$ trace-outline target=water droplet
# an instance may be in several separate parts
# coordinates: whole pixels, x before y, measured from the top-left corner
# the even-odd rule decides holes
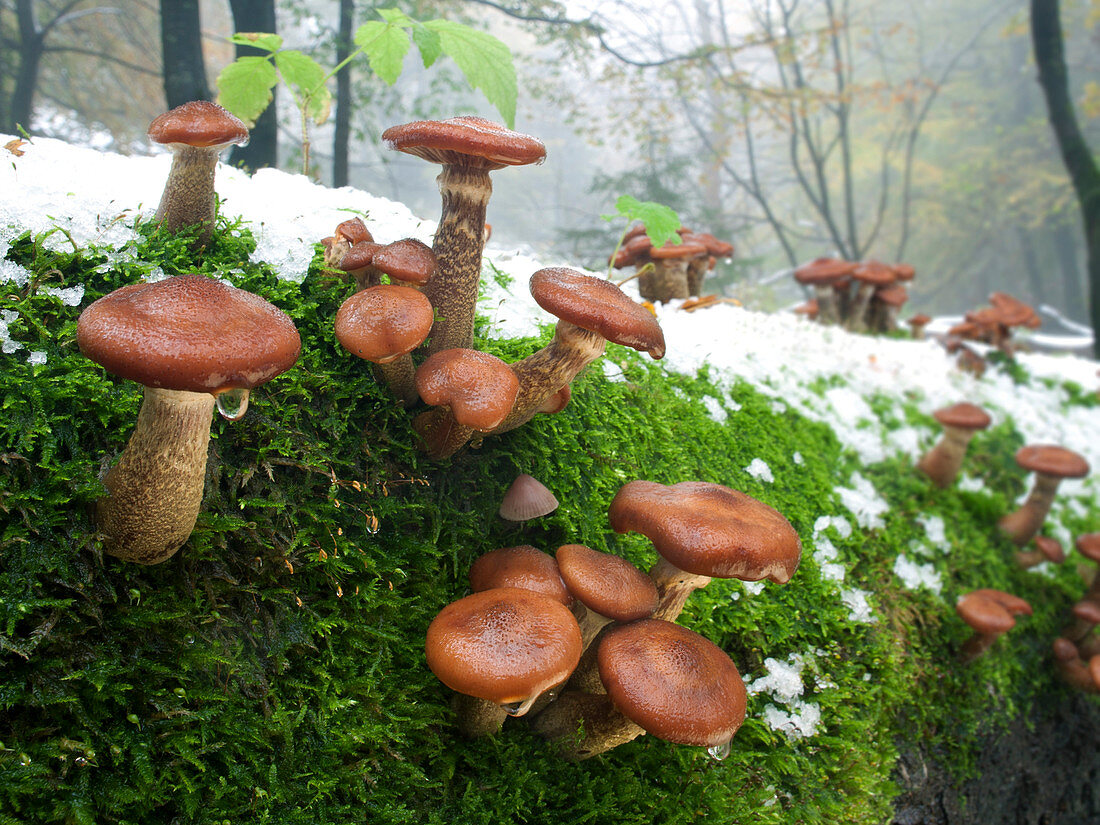
[[[520,717],[527,713],[538,696],[533,696],[521,701],[500,704],[502,708],[509,716]]]
[[[706,748],[708,755],[713,759],[720,761],[728,757],[731,751],[731,741],[726,741],[726,742]]]
[[[235,421],[241,418],[247,412],[250,391],[246,388],[231,388],[220,392],[215,395],[216,407],[219,413],[226,419],[230,421]]]

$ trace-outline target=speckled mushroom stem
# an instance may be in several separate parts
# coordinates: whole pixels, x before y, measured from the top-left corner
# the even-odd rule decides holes
[[[99,529],[105,536],[105,549],[108,554],[140,564],[156,564],[170,558],[189,538],[201,507],[208,447],[215,400],[212,394],[147,388],[135,428],[118,462],[109,470],[104,479],[109,495],[97,501],[96,516]]]
[[[487,700],[456,693],[452,701],[452,707],[456,715],[456,726],[462,734],[469,738],[477,738],[498,733],[509,714],[499,705]]]
[[[687,600],[694,591],[706,586],[713,578],[708,576],[689,573],[678,568],[663,558],[662,558],[650,569],[649,574],[657,586],[659,597],[658,607],[651,618],[674,622],[683,610]]]
[[[698,297],[702,295],[702,291],[703,285],[706,275],[709,270],[709,260],[706,255],[689,259],[686,272],[688,295]]]
[[[838,307],[838,299],[837,292],[834,286],[830,285],[815,284],[813,287],[814,295],[818,305],[818,312],[817,321],[822,324],[831,325],[837,324],[840,319]]]
[[[536,732],[555,744],[561,756],[571,761],[580,761],[597,755],[631,741],[644,733],[642,728],[628,719],[616,709],[607,694],[593,694],[570,691],[565,693],[532,720],[532,726]]]
[[[465,444],[470,440],[475,430],[456,421],[449,407],[435,407],[416,416],[413,421],[413,428],[420,438],[423,451],[432,459],[439,460],[451,457]]]
[[[411,354],[405,354],[385,363],[374,364],[375,371],[380,380],[384,382],[398,401],[405,407],[410,407],[420,399],[415,383],[415,367]]]
[[[492,192],[492,184],[488,170],[445,164],[437,180],[442,199],[442,212],[433,245],[439,271],[424,286],[423,291],[432,303],[437,315],[428,348],[428,354],[451,348],[470,348],[472,341],[473,323],[482,263],[486,208]]]
[[[1027,499],[1016,511],[1001,518],[998,523],[998,527],[1012,543],[1021,547],[1027,544],[1039,532],[1052,505],[1054,497],[1061,479],[1057,477],[1037,472],[1034,485]]]
[[[852,332],[864,332],[867,328],[866,315],[871,296],[874,290],[873,284],[860,283],[848,312],[846,327]]]
[[[215,172],[219,157],[218,149],[182,146],[175,150],[167,181],[154,219],[173,234],[182,228],[200,224],[204,227],[198,240],[200,245],[207,242],[211,234],[216,212],[216,198],[214,184]]]
[[[968,446],[974,435],[974,430],[945,426],[940,439],[921,459],[916,466],[931,479],[938,488],[945,488],[951,485],[957,476],[965,457]]]
[[[558,320],[552,340],[547,346],[510,366],[519,380],[520,389],[512,410],[502,423],[492,430],[492,434],[500,434],[519,427],[535,416],[544,402],[573,380],[585,367],[604,354],[607,342],[602,336],[564,320]]]
[[[688,258],[678,258],[658,259],[653,261],[653,272],[651,278],[652,291],[653,295],[647,299],[664,303],[674,299],[687,299],[691,294],[688,287]]]

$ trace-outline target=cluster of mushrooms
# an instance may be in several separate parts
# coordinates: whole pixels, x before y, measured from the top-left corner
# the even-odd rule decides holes
[[[1021,506],[998,519],[998,531],[1017,548],[1014,561],[1026,570],[1044,562],[1060,564],[1067,558],[1058,540],[1040,534],[1062,479],[1082,479],[1091,471],[1088,462],[1078,453],[1057,445],[1038,444],[1021,447],[1014,457],[1019,467],[1036,475],[1031,490]],[[1100,570],[1084,571],[1088,584],[1085,594],[1072,609],[1072,619],[1053,644],[1054,659],[1060,674],[1071,686],[1091,692],[1100,692],[1100,633],[1096,629],[1100,621]],[[915,466],[939,488],[949,487],[958,475],[972,437],[992,423],[989,414],[974,404],[963,402],[936,410],[933,415],[943,428],[943,434]],[[984,588],[963,595],[956,604],[957,615],[974,631],[958,651],[961,660],[968,663],[986,652],[1000,635],[1014,628],[1017,615],[1031,615],[1032,607],[1026,600],[1000,590]],[[1084,558],[1100,565],[1100,532],[1080,535],[1074,545]]]
[[[838,258],[820,257],[799,266],[793,272],[795,280],[804,287],[812,290],[813,296],[795,311],[823,324],[840,325],[854,332],[888,332],[896,329],[899,311],[908,299],[908,291],[903,284],[914,279],[915,267],[902,263],[890,265],[874,259],[858,262],[846,261]],[[914,325],[914,334],[927,323],[926,319]]]
[[[648,235],[644,225],[636,225],[626,232],[617,250],[610,258],[610,265],[617,270],[634,265],[635,273],[620,284],[636,277],[640,298],[651,303],[666,303],[675,299],[694,299],[689,306],[695,307],[719,301],[718,295],[704,296],[703,287],[706,276],[716,266],[718,258],[731,258],[734,253],[734,244],[718,239],[710,233],[693,231],[681,226],[677,231],[678,237],[659,247],[654,246]]]
[[[1041,324],[1040,318],[1031,306],[1005,292],[992,292],[989,297],[989,306],[966,312],[962,321],[949,329],[947,333],[948,339],[975,341],[989,345],[1010,356],[1014,354],[1016,347],[1012,339],[1012,331],[1017,328],[1037,329]]]
[[[561,545],[552,555],[529,545],[500,548],[481,555],[469,569],[470,594],[444,607],[428,627],[425,646],[429,668],[454,694],[457,727],[471,738],[497,732],[508,717],[528,716],[532,727],[569,760],[588,759],[647,733],[673,743],[705,747],[714,758],[723,758],[746,713],[747,693],[737,667],[723,650],[700,634],[675,623],[690,595],[716,577],[787,583],[796,571],[802,552],[797,532],[777,510],[745,494],[710,482],[682,482],[670,485],[635,479],[619,489],[608,507],[610,526],[618,533],[639,532],[650,540],[659,560],[646,574],[620,556],[578,544]],[[501,512],[512,520],[548,511],[539,505],[545,496],[556,507],[556,498],[530,476],[521,476],[506,496]]]

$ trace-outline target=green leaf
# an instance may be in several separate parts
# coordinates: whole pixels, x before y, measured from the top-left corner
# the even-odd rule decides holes
[[[409,28],[418,25],[416,21],[400,10],[396,8],[377,9],[378,14],[388,23],[403,28]]]
[[[281,48],[283,43],[283,38],[277,34],[262,32],[240,32],[233,34],[230,38],[230,42],[239,45],[249,46],[271,52],[275,52]]]
[[[437,19],[425,22],[425,27],[439,35],[442,51],[453,59],[462,71],[471,87],[482,91],[491,104],[499,111],[509,128],[514,128],[516,104],[518,93],[516,75],[511,52],[507,45],[492,35],[452,21]]]
[[[440,36],[422,24],[418,24],[411,29],[412,39],[419,51],[425,68],[430,68],[443,52]]]
[[[305,105],[307,115],[318,125],[324,124],[331,110],[331,93],[325,86],[326,72],[324,68],[310,57],[297,50],[283,50],[274,55],[275,64],[284,80],[292,89],[300,103]]]
[[[649,201],[640,201],[629,195],[623,195],[616,200],[616,214],[600,216],[605,220],[611,221],[621,217],[630,222],[637,221],[645,224],[647,235],[654,246],[662,246],[671,239],[676,244],[681,243],[677,231],[682,224],[675,210],[660,203]]]
[[[354,37],[355,42],[367,56],[372,71],[389,85],[393,85],[401,72],[404,59],[410,48],[409,39],[402,28],[378,21],[369,21],[358,28]]]
[[[218,91],[218,103],[251,126],[267,107],[273,98],[272,90],[278,81],[278,73],[269,58],[258,56],[243,56],[225,67],[216,80]]]

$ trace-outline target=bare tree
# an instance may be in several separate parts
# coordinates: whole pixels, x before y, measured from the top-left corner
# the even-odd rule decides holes
[[[1079,126],[1074,105],[1069,92],[1069,82],[1060,14],[1059,0],[1030,0],[1030,11],[1032,38],[1040,85],[1047,103],[1050,121],[1066,168],[1076,193],[1081,213],[1087,249],[1090,318],[1094,333],[1094,352],[1100,358],[1100,167]]]
[[[209,100],[211,95],[207,81],[202,51],[200,11],[198,0],[160,0],[160,21],[163,79],[167,108],[174,108],[190,101]]]

